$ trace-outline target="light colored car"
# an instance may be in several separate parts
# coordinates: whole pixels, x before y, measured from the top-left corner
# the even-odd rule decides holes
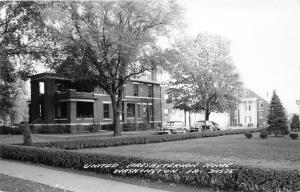
[[[195,122],[192,126],[190,130],[192,132],[196,132],[213,131],[220,130],[217,123],[210,121],[199,121]]]
[[[182,133],[186,133],[188,129],[184,124],[183,122],[179,121],[170,121],[168,122],[164,125],[163,126],[158,128],[157,131],[158,134],[169,134]]]

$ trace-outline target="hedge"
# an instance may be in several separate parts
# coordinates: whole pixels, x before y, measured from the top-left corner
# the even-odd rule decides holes
[[[92,139],[80,140],[62,141],[50,142],[34,143],[34,147],[46,147],[63,149],[70,150],[74,150],[88,148],[95,148],[115,146],[125,145],[138,144],[165,142],[181,140],[189,139],[193,139],[205,137],[212,137],[226,135],[238,134],[261,131],[264,129],[258,128],[256,129],[246,129],[226,130],[222,131],[204,132],[196,132],[183,134],[165,135],[150,135],[140,136],[120,137],[106,138]]]
[[[300,174],[298,170],[277,170],[261,168],[255,168],[244,166],[233,165],[229,169],[236,169],[231,173],[209,173],[212,168],[204,167],[205,163],[201,162],[189,162],[151,159],[145,159],[137,157],[131,157],[94,153],[89,153],[48,148],[42,148],[12,145],[0,145],[0,156],[3,158],[48,165],[67,168],[97,172],[97,173],[114,175],[118,176],[135,177],[150,179],[154,181],[161,181],[175,183],[180,183],[198,186],[207,186],[218,189],[241,191],[252,191],[256,192],[261,191],[283,192],[300,191]],[[159,172],[137,172],[138,169],[130,167],[129,171],[126,172],[121,170],[128,170],[128,165],[133,163],[143,163],[155,165],[164,165],[158,169],[148,169],[151,170],[163,170]],[[173,168],[168,166],[172,163],[181,165],[197,165],[193,167],[179,167],[176,171],[172,172]],[[84,169],[84,165],[101,165],[102,167]],[[191,168],[199,172],[189,173],[188,172]],[[115,167],[107,166],[107,164],[116,164],[119,166]],[[219,168],[220,170],[224,170],[223,168]]]
[[[23,128],[20,126],[13,126],[15,127],[9,126],[0,126],[0,133],[1,135],[6,134],[17,135],[21,135],[23,132]]]

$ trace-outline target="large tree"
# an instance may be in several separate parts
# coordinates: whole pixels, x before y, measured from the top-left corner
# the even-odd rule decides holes
[[[274,89],[273,93],[270,106],[269,108],[268,121],[269,126],[268,129],[272,134],[273,132],[276,136],[279,134],[280,134],[284,135],[288,133],[288,130],[287,117],[285,113],[285,110],[275,90]]]
[[[224,112],[229,110],[235,108],[239,101],[242,90],[242,84],[230,57],[229,42],[225,39],[216,35],[210,35],[206,33],[199,33],[195,39],[187,38],[176,43],[173,49],[168,50],[167,52],[171,68],[170,71],[172,80],[170,84],[170,92],[175,105],[175,107],[184,109],[188,102],[188,107],[195,111],[205,113],[205,120],[209,120],[209,115],[213,112]]]
[[[24,84],[23,80],[27,79],[28,75],[34,71],[34,61],[43,59],[41,57],[48,58],[43,56],[49,55],[47,39],[47,33],[45,33],[46,28],[40,15],[40,8],[45,5],[31,1],[2,1],[0,4],[0,66],[1,70],[0,89],[0,116],[3,118],[10,116],[11,121],[14,121],[17,113],[16,107],[21,103],[17,101],[24,94],[23,87],[24,89]],[[25,107],[27,104],[23,102],[22,106]]]
[[[74,63],[82,68],[81,72],[76,74],[76,78],[89,79],[108,93],[111,99],[112,103],[115,130],[113,135],[121,135],[120,118],[122,102],[123,86],[127,80],[148,70],[155,68],[160,63],[159,54],[160,50],[156,44],[157,37],[164,34],[179,21],[180,10],[177,4],[172,1],[165,2],[153,1],[100,1],[98,2],[86,1],[84,2],[61,2],[53,3],[52,8],[45,11],[44,14],[46,22],[51,28],[56,30],[57,41],[63,54],[74,59]],[[55,68],[58,66],[51,66]]]

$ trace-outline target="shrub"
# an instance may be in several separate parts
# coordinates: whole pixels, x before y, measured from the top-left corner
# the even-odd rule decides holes
[[[143,123],[139,123],[138,126],[138,130],[145,130],[149,129],[150,125],[148,123],[144,122]]]
[[[246,133],[245,132],[245,136],[249,139],[251,139],[253,135],[251,134],[253,133],[248,133],[250,132]]]
[[[58,125],[60,124],[54,125],[39,125],[31,124],[30,127],[30,129],[32,133],[45,134],[55,134],[60,133],[58,134],[63,133],[70,133],[70,127],[67,125]]]
[[[105,130],[112,131],[114,130],[114,125],[112,124],[109,124],[105,125],[101,125],[101,130]]]
[[[208,173],[214,168],[206,168],[204,162],[178,161],[151,159],[145,159],[137,157],[130,157],[97,153],[88,153],[55,149],[12,145],[0,145],[0,154],[1,158],[25,161],[59,167],[69,168],[119,176],[145,178],[156,181],[160,180],[165,182],[176,183],[181,183],[189,185],[204,186],[228,190],[245,191],[278,191],[282,192],[299,191],[300,187],[299,182],[300,178],[300,174],[298,170],[276,170],[233,165],[229,169],[236,169],[231,173],[222,174],[218,173]],[[163,171],[154,173],[144,172],[139,172],[140,169],[133,167],[126,172],[121,170],[128,170],[128,165],[133,163],[137,164],[140,163],[146,165],[165,165],[158,168]],[[112,167],[92,168],[83,169],[83,167],[88,164],[102,165],[105,164],[118,164],[117,169]],[[173,169],[167,167],[171,165],[195,165],[191,167],[193,168],[185,166],[177,167],[175,172],[169,172]],[[187,173],[191,170],[199,170],[193,173]],[[146,170],[154,170],[148,167]],[[224,170],[222,167],[218,170]]]
[[[260,132],[260,136],[259,134],[260,138],[265,139],[269,136],[268,135],[267,132]]]
[[[36,118],[38,119],[35,119],[30,123],[35,124],[44,124],[44,121],[40,118]]]
[[[0,126],[0,132],[1,136],[3,134],[20,135],[21,135],[23,131],[23,129],[19,126]]]
[[[290,137],[293,139],[297,139],[298,138],[298,134],[296,133],[290,133]]]
[[[123,131],[136,131],[137,129],[137,123],[131,122],[127,122],[129,123],[124,123],[123,126]]]
[[[100,125],[95,124],[91,124],[93,125],[90,125],[89,130],[91,132],[99,132],[100,128]]]
[[[222,131],[204,132],[195,132],[183,134],[161,135],[149,135],[137,136],[123,137],[103,138],[83,140],[61,141],[53,142],[39,143],[35,143],[34,146],[41,147],[47,147],[65,149],[69,150],[73,150],[85,148],[89,148],[104,147],[124,145],[139,144],[153,143],[173,141],[198,138],[207,137],[212,137],[225,135],[238,134],[243,134],[246,132],[254,132],[264,130],[259,128],[257,129],[244,129],[226,130]]]

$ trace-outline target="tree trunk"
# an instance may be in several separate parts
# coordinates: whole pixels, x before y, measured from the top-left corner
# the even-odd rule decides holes
[[[205,114],[205,120],[208,121],[209,119],[210,112],[206,109]]]
[[[112,93],[110,95],[112,103],[113,115],[114,134],[114,136],[121,136],[121,130],[120,119],[121,105],[119,104],[122,100],[120,101],[116,99],[116,94]]]
[[[24,127],[23,125],[23,145],[27,146],[31,146],[32,145],[32,141],[30,129],[28,124],[26,120]]]
[[[189,127],[191,127],[191,113],[190,115],[191,111],[190,109],[189,112]]]
[[[186,110],[184,110],[184,121],[185,127],[187,125],[186,118]]]

